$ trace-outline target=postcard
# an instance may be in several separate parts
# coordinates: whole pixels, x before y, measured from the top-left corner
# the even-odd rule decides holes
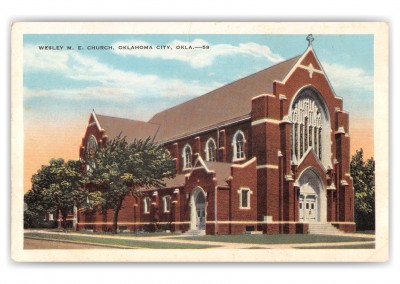
[[[388,160],[388,24],[376,22],[363,23],[171,22],[90,23],[68,22],[19,22],[12,25],[12,91],[11,95],[12,107],[12,259],[21,262],[381,262],[388,260],[389,243]]]

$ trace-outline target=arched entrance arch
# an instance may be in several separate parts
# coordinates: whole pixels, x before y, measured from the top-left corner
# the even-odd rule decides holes
[[[191,210],[190,221],[191,219],[191,225],[190,229],[193,230],[205,230],[206,218],[206,194],[204,190],[200,187],[196,187],[192,195],[191,196],[190,202]]]
[[[298,204],[299,212],[299,221],[307,223],[312,222],[327,222],[327,202],[326,191],[321,177],[319,173],[313,168],[309,167],[301,173],[297,181],[297,183],[300,189]]]

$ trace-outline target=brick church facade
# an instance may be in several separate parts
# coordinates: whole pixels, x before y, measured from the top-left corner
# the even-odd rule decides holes
[[[312,224],[330,224],[342,231],[351,232],[355,230],[354,215],[354,193],[350,171],[349,114],[344,111],[342,98],[336,96],[310,42],[309,46],[303,54],[236,81],[196,98],[156,114],[148,122],[111,117],[92,113],[80,149],[80,156],[83,160],[91,144],[99,148],[121,132],[129,140],[151,138],[165,147],[176,162],[176,178],[165,180],[165,187],[146,189],[141,197],[127,196],[118,217],[120,229],[131,231],[151,231],[157,229],[185,232],[192,231],[210,234],[240,234],[247,231],[261,231],[268,234],[285,233],[308,233]],[[77,229],[109,230],[112,225],[112,211],[102,214],[86,214],[78,210]]]

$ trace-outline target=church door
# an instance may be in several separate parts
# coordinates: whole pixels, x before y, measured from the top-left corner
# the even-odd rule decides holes
[[[204,230],[205,228],[205,197],[203,193],[201,192],[198,193],[195,204],[196,206],[196,229],[199,230]]]
[[[300,177],[298,182],[300,186],[300,193],[298,201],[299,215],[299,222],[326,222],[326,196],[325,196],[322,182],[320,178],[315,171],[311,170],[306,170]]]
[[[309,195],[304,195],[303,193],[299,199],[299,219],[300,221],[309,222],[313,222],[317,221],[317,199],[316,195],[313,194]]]

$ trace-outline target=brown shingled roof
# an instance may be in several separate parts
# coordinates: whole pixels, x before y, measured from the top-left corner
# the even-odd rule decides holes
[[[275,65],[219,88],[206,94],[173,107],[158,113],[151,118],[149,122],[160,125],[156,138],[157,141],[165,141],[180,137],[202,129],[216,125],[230,120],[248,115],[251,111],[251,99],[255,96],[262,94],[273,92],[273,81],[278,80],[283,80],[301,56],[298,56]]]
[[[180,187],[184,185],[185,181],[185,174],[179,174],[174,177],[175,178],[163,179],[163,181],[166,185],[165,184],[165,188]]]
[[[228,185],[226,181],[231,175],[231,168],[232,164],[231,163],[213,162],[204,162],[208,169],[213,171],[216,173],[217,185],[220,186],[226,186]]]
[[[143,140],[149,137],[154,138],[158,130],[159,126],[152,123],[134,120],[120,118],[107,116],[96,114],[98,120],[101,128],[105,130],[109,138],[112,139],[116,137],[121,133],[121,136],[126,136],[127,141],[131,142],[135,139],[141,139]]]
[[[276,80],[282,81],[297,62],[302,55],[293,58],[277,64],[221,87],[206,94],[155,114],[148,122],[113,117],[96,114],[101,127],[105,130],[110,139],[114,138],[122,132],[122,136],[126,136],[128,141],[132,141],[135,139],[145,139],[150,137],[159,142],[163,142],[174,139],[224,123],[248,117],[251,112],[251,99],[259,94],[273,93],[273,82]]]

